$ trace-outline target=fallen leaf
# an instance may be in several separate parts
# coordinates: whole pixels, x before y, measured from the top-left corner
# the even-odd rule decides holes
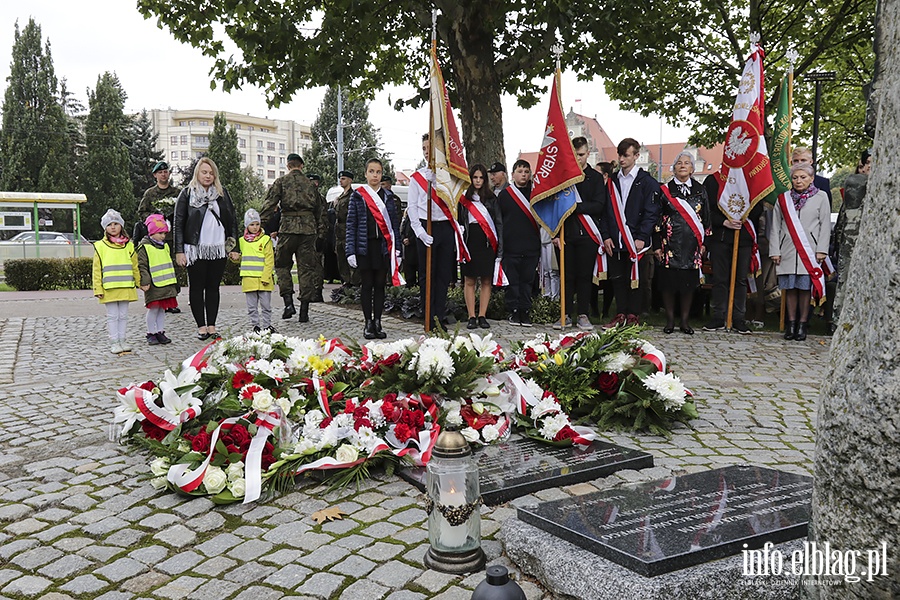
[[[321,524],[326,521],[342,520],[342,515],[345,515],[349,514],[344,512],[337,506],[333,506],[315,512],[310,516],[315,520],[317,524]]]

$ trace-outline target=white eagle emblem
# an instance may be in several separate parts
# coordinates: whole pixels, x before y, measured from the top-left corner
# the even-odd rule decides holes
[[[729,159],[733,160],[738,156],[742,155],[747,152],[752,142],[750,135],[744,132],[740,126],[733,129],[729,135],[724,152]]]

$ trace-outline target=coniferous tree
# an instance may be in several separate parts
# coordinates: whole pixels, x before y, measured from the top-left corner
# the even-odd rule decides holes
[[[246,203],[243,177],[241,173],[240,160],[240,153],[238,147],[238,136],[234,127],[227,126],[225,114],[221,112],[215,115],[213,129],[209,137],[209,148],[208,155],[217,164],[221,183],[228,191],[234,204],[237,215],[242,218]]]
[[[10,191],[31,192],[43,191],[58,192],[74,192],[74,160],[73,147],[67,134],[66,117],[60,102],[58,81],[55,76],[49,42],[42,48],[41,27],[31,19],[21,32],[16,24],[10,71],[2,109],[3,117],[0,141],[0,188]]]
[[[125,142],[129,149],[130,163],[130,169],[129,173],[134,195],[139,202],[145,190],[156,183],[151,173],[153,166],[158,162],[163,160],[163,152],[157,149],[158,134],[153,131],[153,125],[145,108],[140,114],[133,118],[127,129]]]
[[[246,208],[254,208],[258,210],[262,208],[264,199],[267,191],[267,187],[263,181],[257,174],[253,167],[248,165],[241,170],[243,185],[245,204]]]
[[[388,154],[383,151],[379,137],[379,130],[370,122],[368,105],[364,99],[349,97],[342,91],[342,116],[344,124],[344,169],[354,173],[356,182],[364,182],[365,161],[372,156],[383,160],[385,174],[393,176],[393,171]],[[338,89],[330,86],[325,94],[316,119],[311,128],[313,141],[310,149],[304,156],[304,172],[319,174],[322,178],[324,190],[337,184],[337,165],[336,142]]]
[[[129,151],[125,143],[128,120],[124,114],[125,93],[116,75],[107,72],[98,77],[96,89],[89,92],[89,111],[85,125],[86,152],[81,177],[83,191],[87,195],[88,201],[83,210],[82,223],[89,236],[99,237],[103,234],[98,221],[108,208],[114,208],[121,213],[126,222],[126,229],[133,224],[136,214],[137,204],[129,175],[130,169]]]

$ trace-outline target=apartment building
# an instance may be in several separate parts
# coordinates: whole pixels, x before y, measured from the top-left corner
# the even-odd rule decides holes
[[[287,120],[274,120],[235,113],[225,112],[227,124],[235,127],[238,135],[238,147],[241,157],[241,167],[251,166],[263,182],[268,185],[287,172],[286,159],[288,154],[295,153],[302,155],[312,146],[311,127]],[[209,136],[212,131],[216,111],[206,110],[154,110],[149,111],[154,130],[158,135],[158,146],[172,169],[183,170],[188,168],[194,158],[208,151],[209,145]]]

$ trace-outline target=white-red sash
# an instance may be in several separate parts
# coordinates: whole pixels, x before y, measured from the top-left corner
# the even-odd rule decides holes
[[[528,199],[526,199],[520,190],[514,185],[509,185],[506,189],[518,206],[526,215],[534,227],[536,231],[539,231],[540,229],[531,210],[531,206]]]
[[[378,195],[371,190],[372,189],[365,185],[357,189],[364,200],[379,229],[386,240],[391,269],[391,280],[393,286],[401,286],[406,284],[400,272],[399,263],[396,250],[398,248],[394,234],[394,230],[390,218],[390,216],[385,204]]]
[[[607,183],[610,196],[613,202],[613,211],[618,229],[626,249],[632,262],[631,273],[631,288],[636,289],[639,284],[639,271],[638,262],[640,258],[636,249],[635,243],[630,229],[627,225],[624,202],[622,199],[618,189],[615,185],[612,178],[608,178]]]
[[[495,224],[489,213],[483,203],[479,202],[474,202],[462,194],[459,201],[473,216],[483,231],[496,256],[499,248],[499,242]],[[497,286],[504,287],[509,285],[508,279],[504,273],[501,261],[495,261],[495,266],[492,284]]]
[[[432,185],[431,192],[431,199],[438,207],[453,227],[456,237],[457,262],[462,263],[470,261],[471,257],[463,238],[463,231],[461,226],[453,216],[449,208],[442,198],[437,194],[436,189]],[[420,172],[417,171],[413,173],[412,177],[427,195],[429,187],[428,182]]]
[[[597,226],[594,220],[583,214],[577,214],[577,218],[594,243],[598,244],[598,252],[593,273],[593,277],[600,279],[606,279],[608,274],[607,257],[605,253],[601,235]]]
[[[705,237],[705,231],[699,216],[691,205],[684,199],[673,195],[669,189],[668,185],[664,185],[660,188],[672,207],[678,212],[693,232],[698,244],[698,248],[703,245]]]
[[[751,238],[751,257],[748,278],[748,286],[751,293],[756,293],[757,289],[756,282],[756,277],[759,273],[761,269],[761,258],[759,252],[757,233],[755,227],[749,219],[743,222],[743,227],[749,234]]]
[[[808,236],[803,228],[789,192],[779,195],[778,201],[790,236],[801,260],[811,278],[814,298],[824,298],[825,292],[824,272],[816,260],[814,252],[809,242]]]

